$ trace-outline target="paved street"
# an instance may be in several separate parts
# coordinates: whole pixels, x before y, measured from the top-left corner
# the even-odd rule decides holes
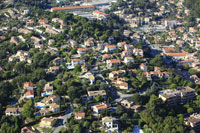
[[[65,125],[67,118],[70,118],[73,112],[72,108],[70,107],[69,111],[68,112],[67,111],[65,115],[60,118],[59,119],[56,125],[55,124],[56,127],[53,132],[54,133],[58,133],[60,130],[61,129],[64,127],[65,127]]]

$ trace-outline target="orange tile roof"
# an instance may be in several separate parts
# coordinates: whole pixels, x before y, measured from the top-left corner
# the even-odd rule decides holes
[[[108,58],[112,56],[109,54],[105,54],[101,56],[104,58]]]
[[[186,56],[188,54],[186,53],[166,53],[167,56]]]
[[[90,5],[86,5],[88,6],[73,6],[65,7],[61,7],[51,8],[52,11],[61,10],[66,10],[75,9],[88,8],[94,8],[94,6]]]
[[[81,61],[81,59],[72,59],[73,62],[77,62]]]
[[[93,13],[100,14],[105,16],[109,14],[106,14],[106,13],[96,10],[94,11],[93,12]]]
[[[108,48],[115,48],[117,46],[113,45],[108,45],[104,47]]]
[[[78,51],[87,51],[89,49],[87,48],[78,48]]]
[[[107,107],[107,105],[106,104],[103,104],[99,105],[94,106],[98,109],[106,109]]]
[[[118,59],[114,59],[110,60],[110,63],[118,63],[122,62]]]
[[[193,62],[195,60],[192,59],[188,59],[190,60],[185,60],[179,62],[182,63]]]
[[[81,117],[85,117],[85,113],[83,112],[78,112],[74,114],[76,115],[74,116]]]
[[[31,82],[27,82],[25,83],[24,84],[24,88],[26,88],[30,86],[31,87],[33,87],[33,83]]]
[[[171,47],[169,48],[163,48],[163,51],[166,53],[170,53],[175,51],[175,49]]]
[[[34,95],[34,91],[30,90],[28,92],[27,90],[25,94],[26,96],[30,95]]]

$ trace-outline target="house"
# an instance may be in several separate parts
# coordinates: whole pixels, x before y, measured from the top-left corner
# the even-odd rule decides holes
[[[106,91],[104,90],[99,90],[95,91],[88,91],[88,99],[92,99],[98,96],[103,96],[101,97],[106,98]]]
[[[186,118],[184,118],[184,122],[191,130],[195,130],[196,132],[199,131],[200,131],[200,114],[194,113],[192,114],[188,117]]]
[[[122,90],[128,90],[129,89],[128,84],[128,83],[123,80],[117,79],[115,84],[116,86],[117,87],[121,89]]]
[[[45,117],[41,119],[40,124],[39,122],[40,127],[52,128],[56,123],[57,122],[57,118],[52,118],[54,117],[47,118]]]
[[[38,37],[32,36],[31,39],[32,42],[33,40],[34,44],[38,44],[42,43],[42,39],[41,39]]]
[[[120,103],[122,106],[128,109],[129,109],[134,105],[133,102],[131,102],[127,100],[123,99]]]
[[[24,95],[25,98],[28,99],[33,99],[34,97],[34,91],[32,90],[27,90]]]
[[[78,120],[86,118],[85,117],[85,113],[83,112],[76,112],[75,115],[75,119]]]
[[[76,47],[78,44],[75,40],[70,40],[69,43],[72,48]]]
[[[132,54],[127,50],[124,51],[123,50],[121,56],[124,57],[130,56]]]
[[[45,84],[45,85],[43,89],[43,93],[42,91],[41,96],[48,96],[53,94],[53,84],[52,83],[49,83]]]
[[[94,113],[99,114],[100,114],[101,111],[105,109],[108,109],[108,105],[104,103],[98,105],[94,105],[91,107]]]
[[[133,45],[126,45],[125,44],[124,49],[129,51],[133,51],[134,47]]]
[[[108,14],[105,13],[97,10],[93,11],[93,15],[99,20],[102,20],[104,22],[107,20]]]
[[[25,89],[29,87],[33,87],[33,83],[31,82],[25,82],[23,88]]]
[[[21,129],[21,133],[39,133],[39,131],[38,131],[32,127],[31,126],[29,127],[30,126],[26,126]]]
[[[103,62],[104,61],[108,59],[111,59],[112,57],[112,55],[110,54],[103,54],[102,57]]]
[[[48,20],[46,19],[41,19],[40,18],[39,23],[43,25],[48,23]]]
[[[56,103],[52,103],[50,104],[49,105],[49,110],[54,113],[57,112],[61,111],[60,110],[60,105]]]
[[[133,50],[133,54],[136,56],[144,56],[143,50],[142,49],[138,49],[134,48]]]
[[[125,57],[124,59],[124,63],[127,64],[131,62],[133,63],[134,62],[134,58],[132,57]]]
[[[80,55],[86,54],[88,50],[88,48],[78,48],[77,53]]]
[[[117,45],[119,47],[124,48],[126,44],[127,46],[127,43],[125,42],[118,42]]]
[[[53,94],[43,99],[45,103],[59,103],[60,99],[60,96]]]
[[[52,22],[57,23],[64,24],[64,21],[62,19],[58,18],[52,18]]]
[[[147,68],[148,69],[146,65],[147,64],[142,63],[140,66],[140,69],[144,71],[142,72],[147,72]]]
[[[64,59],[60,57],[58,57],[53,60],[54,64],[57,64],[65,62],[64,61]]]
[[[47,108],[43,108],[39,111],[40,115],[45,116],[50,114],[52,112]]]
[[[106,132],[110,133],[114,132],[118,132],[119,131],[117,119],[112,117],[103,117],[102,120],[102,127],[105,131]]]
[[[49,68],[48,72],[50,73],[54,73],[59,71],[60,70],[59,66],[53,66]]]
[[[121,65],[121,61],[118,59],[110,59],[112,60],[107,60],[106,63],[107,63],[107,67],[110,68],[114,66],[115,65],[120,66]]]
[[[89,79],[90,83],[90,84],[94,84],[95,83],[95,79],[94,75],[90,72],[87,73],[83,76],[88,79]]]
[[[166,27],[172,28],[177,25],[177,21],[175,20],[170,20],[166,19],[164,22]]]
[[[124,70],[119,70],[117,71],[113,71],[110,73],[109,74],[109,79],[114,79],[121,76],[121,75],[126,73],[126,71]]]
[[[16,44],[14,45],[19,45],[19,39],[13,36],[12,38],[11,36],[10,42]]]
[[[106,52],[110,52],[116,50],[117,49],[115,45],[109,45],[105,46],[104,52],[105,51]]]
[[[33,32],[27,29],[19,28],[21,29],[18,29],[18,30],[19,33],[28,34]]]
[[[84,45],[90,47],[94,46],[94,38],[91,38],[87,39],[84,43]]]
[[[85,60],[83,60],[76,58],[78,59],[72,59],[71,62],[72,66],[74,66],[74,67],[79,64],[80,65],[84,64],[85,62]]]
[[[20,116],[23,110],[23,108],[6,108],[5,114],[7,115],[5,116]]]

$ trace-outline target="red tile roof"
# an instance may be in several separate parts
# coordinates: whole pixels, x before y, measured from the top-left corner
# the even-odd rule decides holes
[[[94,6],[90,5],[86,5],[88,6],[73,6],[65,7],[61,7],[51,8],[52,11],[61,10],[66,10],[75,9],[88,8],[94,8]]]
[[[103,16],[109,15],[105,13],[97,10],[96,10],[94,11],[93,12],[93,13],[98,14],[105,15]]]

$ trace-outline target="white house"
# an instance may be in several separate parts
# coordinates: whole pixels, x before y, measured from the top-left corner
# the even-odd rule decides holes
[[[77,59],[72,59],[71,62],[72,66],[75,66],[79,64],[80,65],[84,64],[85,62],[85,60]]]
[[[140,66],[140,69],[144,71],[145,72],[147,72],[147,66],[146,65],[142,63]]]
[[[85,113],[83,112],[78,112],[76,113],[75,114],[75,119],[78,120],[85,118]]]
[[[115,45],[109,45],[105,46],[104,52],[105,51],[106,52],[110,52],[117,49]]]
[[[5,112],[6,116],[13,116],[11,115],[16,116],[22,115],[21,114],[21,113],[23,110],[23,108],[7,108]]]
[[[133,57],[125,57],[124,59],[124,63],[127,64],[131,62],[133,63],[134,61]]]
[[[105,131],[108,133],[117,132],[119,131],[118,124],[116,118],[110,117],[105,117],[103,118],[102,119],[102,128],[106,130]]]

